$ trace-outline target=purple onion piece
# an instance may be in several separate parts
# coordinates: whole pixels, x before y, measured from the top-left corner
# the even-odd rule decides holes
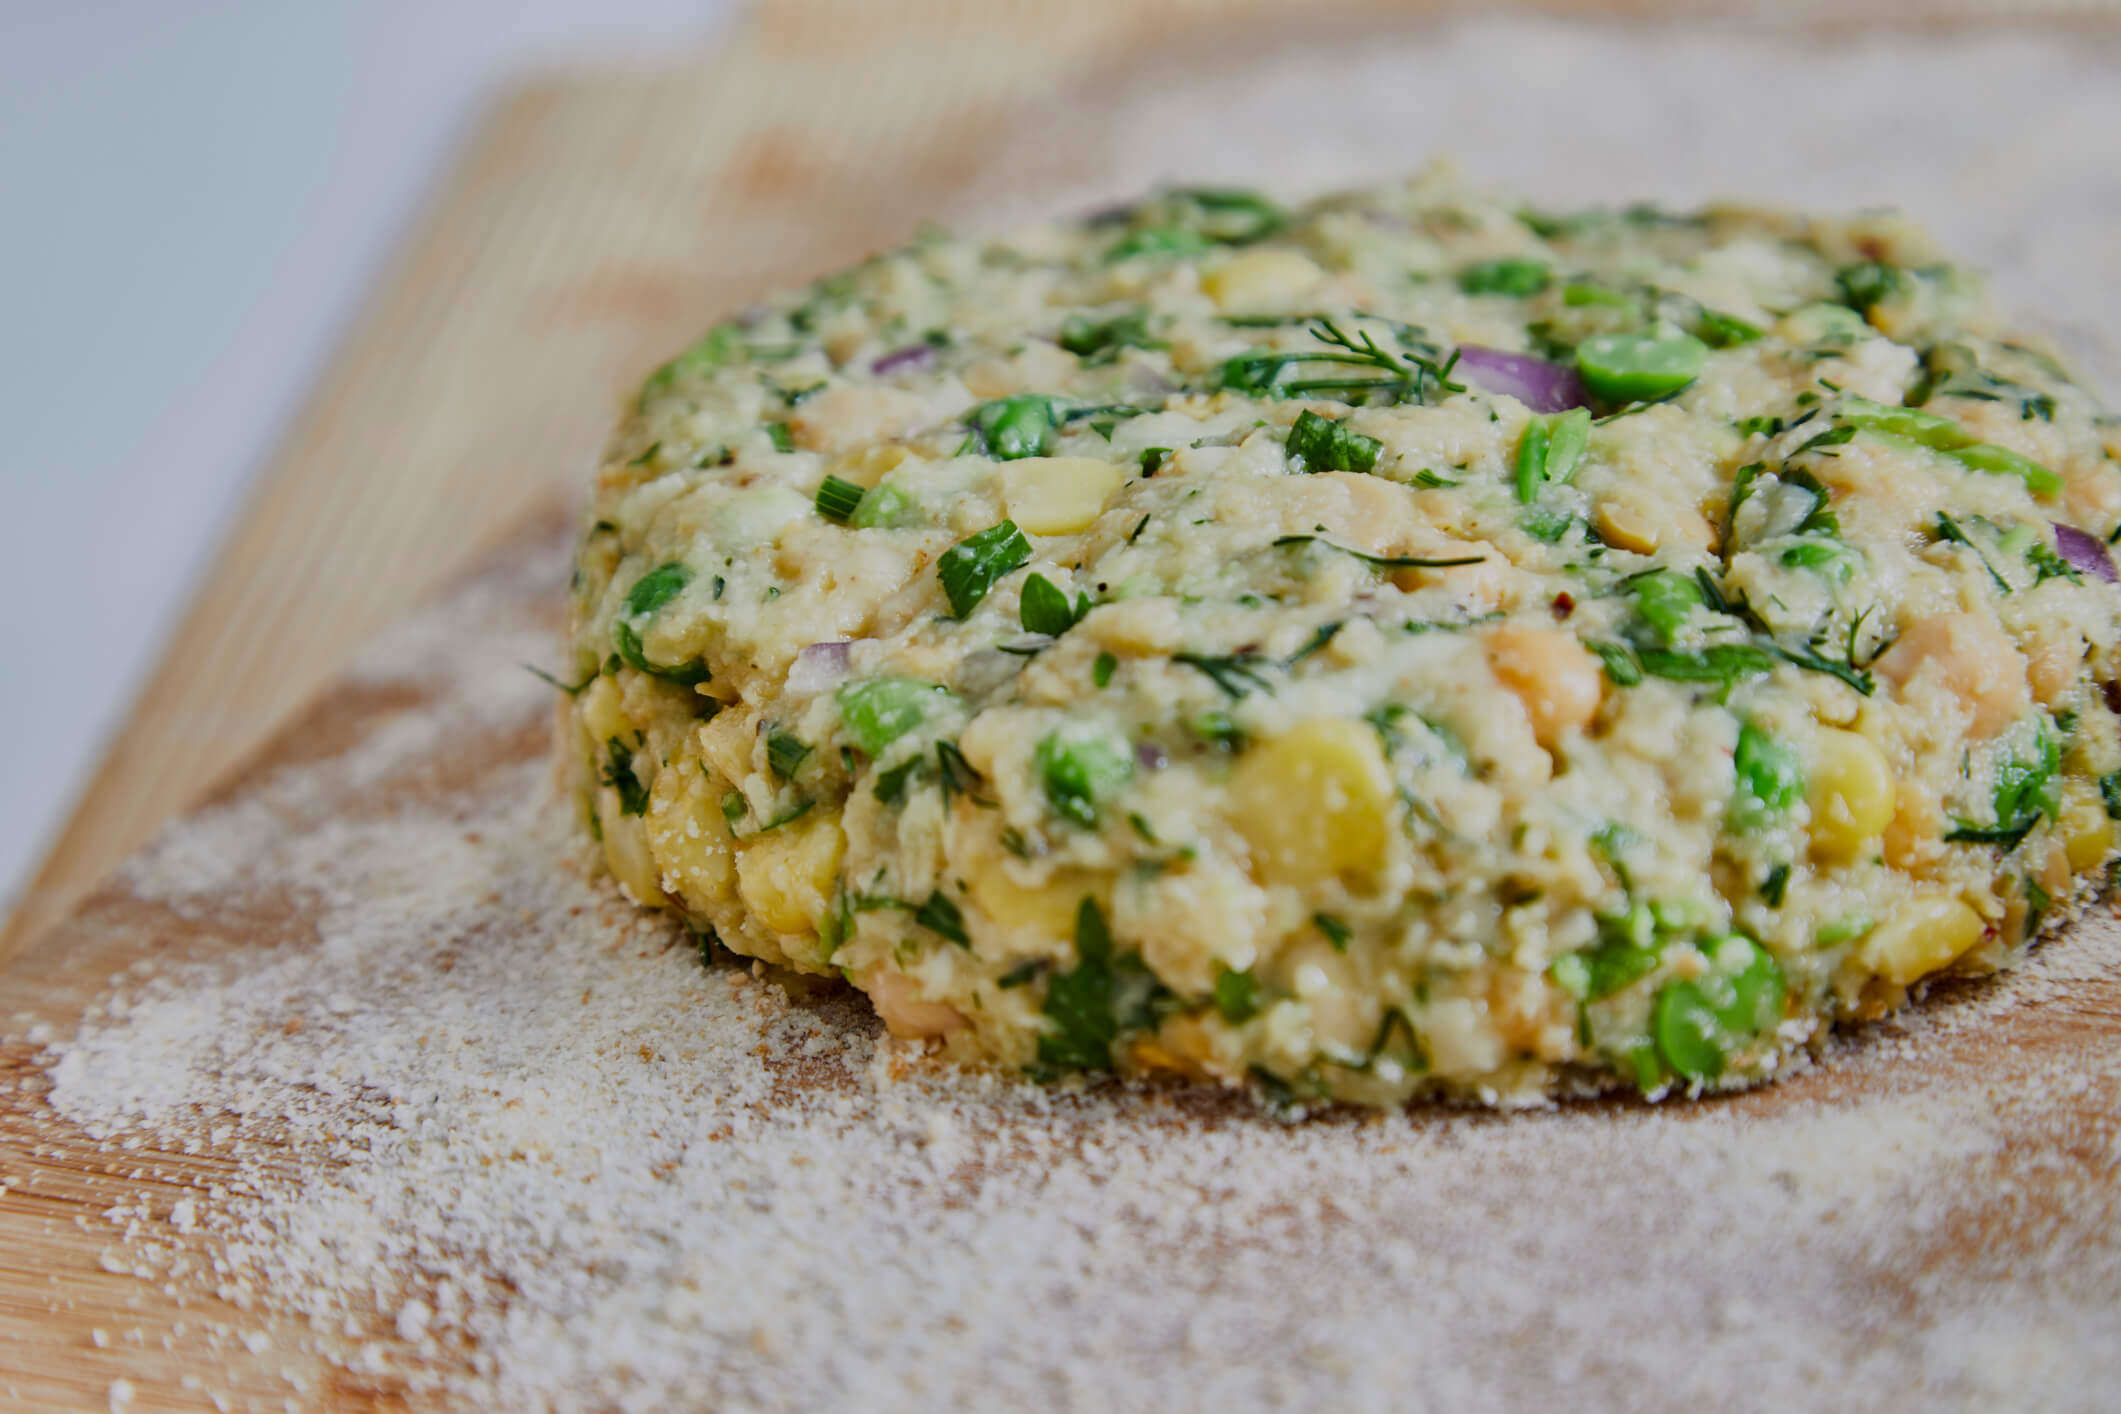
[[[787,677],[786,690],[792,694],[813,694],[835,686],[845,678],[849,672],[851,644],[848,640],[811,643],[798,652]]]
[[[2121,582],[2106,545],[2096,536],[2070,525],[2053,523],[2057,552],[2064,561],[2109,583]]]
[[[877,359],[871,365],[872,375],[887,376],[903,372],[909,372],[926,367],[935,358],[936,350],[932,345],[924,342],[896,350]]]
[[[1510,353],[1475,345],[1462,345],[1456,367],[1486,391],[1514,396],[1538,413],[1552,413],[1589,405],[1586,391],[1576,371],[1530,355]]]
[[[1152,771],[1163,769],[1168,763],[1167,753],[1157,744],[1149,742],[1140,742],[1135,745],[1134,751],[1135,759],[1142,769]]]

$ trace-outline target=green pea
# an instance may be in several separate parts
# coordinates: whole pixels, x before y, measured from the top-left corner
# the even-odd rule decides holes
[[[1651,400],[1679,392],[1700,377],[1709,350],[1700,340],[1679,331],[1596,335],[1577,346],[1576,366],[1587,388],[1600,400],[1612,404]]]
[[[1787,987],[1783,973],[1771,953],[1750,939],[1734,934],[1719,942],[1713,956],[1719,975],[1728,977],[1732,1001],[1718,1015],[1727,1029],[1748,1038],[1767,1032],[1782,1020]]]
[[[1054,399],[1045,396],[1026,394],[997,399],[978,405],[968,420],[989,454],[1001,460],[1012,460],[1045,455],[1050,451],[1056,426]]]
[[[1678,981],[1669,984],[1658,993],[1651,1027],[1657,1050],[1670,1068],[1689,1080],[1706,1081],[1720,1075],[1727,1062],[1722,1033],[1711,1004],[1696,982]]]
[[[837,691],[837,703],[848,734],[858,748],[873,757],[925,720],[929,708],[948,698],[948,692],[937,684],[900,676],[885,676],[846,684]]]
[[[1082,826],[1094,828],[1099,820],[1099,803],[1123,787],[1133,774],[1133,761],[1123,748],[1098,736],[1069,738],[1056,732],[1039,741],[1033,756],[1048,802],[1057,813]]]
[[[1747,831],[1762,827],[1788,809],[1804,792],[1804,776],[1795,752],[1748,722],[1741,728],[1734,753],[1734,766],[1738,784],[1729,806],[1732,827]]]
[[[1706,607],[1697,581],[1668,570],[1659,570],[1637,577],[1629,586],[1638,612],[1663,645],[1673,645],[1698,611]]]
[[[1716,943],[1710,954],[1711,970],[1698,979],[1669,982],[1658,994],[1652,1017],[1652,1036],[1658,1052],[1675,1073],[1699,1083],[1717,1078],[1727,1066],[1732,1055],[1769,1030],[1782,1018],[1787,982],[1771,953],[1741,935],[1731,935]]]
[[[849,519],[848,524],[856,529],[877,528],[895,528],[911,524],[919,518],[920,508],[908,495],[888,483],[883,483],[864,494]]]

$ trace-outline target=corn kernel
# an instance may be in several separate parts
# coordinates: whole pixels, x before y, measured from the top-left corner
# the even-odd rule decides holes
[[[665,900],[660,884],[660,874],[648,843],[642,818],[624,813],[618,792],[609,786],[597,791],[596,804],[606,863],[628,897],[645,906],[660,906]]]
[[[1340,874],[1361,875],[1375,872],[1385,861],[1391,837],[1393,796],[1391,780],[1374,732],[1360,723],[1340,719],[1308,721],[1248,752],[1234,768],[1228,791],[1231,823],[1251,844],[1255,867],[1268,879],[1301,884]]]
[[[618,688],[609,676],[599,675],[580,696],[578,710],[580,722],[593,744],[599,748],[612,739],[631,740],[634,728],[622,709]]]
[[[767,928],[780,933],[796,933],[813,929],[826,910],[845,844],[836,815],[812,815],[756,837],[741,846],[736,863],[738,894],[753,916]]]
[[[2108,815],[2101,797],[2088,783],[2071,782],[2063,796],[2059,821],[2070,871],[2082,872],[2095,868],[2114,847],[2114,823]]]
[[[1658,528],[1639,512],[1619,503],[1607,502],[1600,505],[1597,511],[1597,527],[1600,538],[1609,545],[1643,555],[1654,554],[1662,543]]]
[[[753,754],[758,737],[759,715],[755,709],[739,708],[722,711],[698,728],[695,735],[698,752],[704,763],[727,782],[742,781],[754,773]]]
[[[1823,727],[1818,734],[1808,792],[1811,809],[1811,844],[1814,853],[1829,861],[1850,862],[1875,848],[1895,814],[1895,787],[1888,765],[1878,749],[1856,732]]]
[[[827,465],[828,474],[866,489],[873,488],[888,473],[911,459],[913,455],[905,446],[886,444],[870,444],[833,458]]]
[[[1029,457],[1008,463],[1003,472],[1004,496],[1010,518],[1025,532],[1044,535],[1077,533],[1088,528],[1123,481],[1123,471],[1117,464],[1094,458],[1070,457]]]
[[[1045,939],[1069,939],[1073,934],[1081,900],[1089,890],[1085,880],[1071,871],[1062,871],[1044,884],[1029,886],[1018,884],[997,866],[974,875],[969,881],[972,899],[982,914],[1000,927],[1027,931]]]
[[[1909,904],[1865,937],[1858,950],[1861,961],[1893,984],[1904,986],[1945,966],[1980,943],[1985,927],[1982,917],[1960,899],[1946,894],[1929,894]]]
[[[1282,249],[1255,249],[1236,255],[1209,272],[1202,279],[1202,290],[1222,309],[1234,309],[1279,302],[1304,293],[1325,277],[1320,267],[1300,253]]]
[[[720,808],[720,798],[728,789],[726,782],[703,771],[689,751],[657,775],[645,819],[646,840],[665,888],[675,894],[693,913],[710,914],[734,901],[736,845]]]

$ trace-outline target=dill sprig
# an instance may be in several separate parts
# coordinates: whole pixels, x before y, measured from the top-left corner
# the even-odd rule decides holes
[[[1310,327],[1312,337],[1328,347],[1320,351],[1270,351],[1241,355],[1224,363],[1217,385],[1237,391],[1278,396],[1326,395],[1336,401],[1352,402],[1382,393],[1390,403],[1425,402],[1431,395],[1463,391],[1465,385],[1450,380],[1460,353],[1455,350],[1442,362],[1414,353],[1396,354],[1381,346],[1366,329],[1351,336],[1329,317],[1319,316]],[[1290,372],[1321,364],[1368,372],[1336,377],[1289,377]]]

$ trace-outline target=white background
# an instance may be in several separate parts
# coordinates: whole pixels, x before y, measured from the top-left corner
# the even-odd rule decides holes
[[[511,75],[552,62],[643,59],[711,45],[739,6],[732,0],[288,0],[0,0],[0,605],[0,916],[114,730],[226,525],[349,318],[485,103]]]

